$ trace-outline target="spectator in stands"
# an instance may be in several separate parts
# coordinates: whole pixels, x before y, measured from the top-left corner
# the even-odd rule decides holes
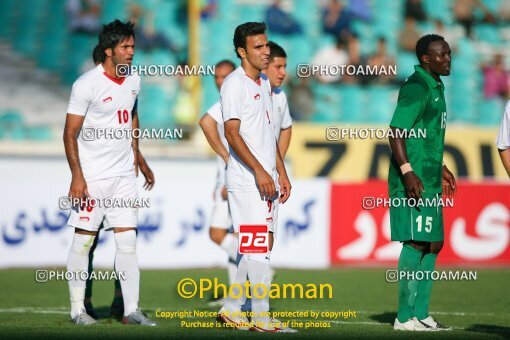
[[[357,66],[366,64],[366,59],[361,54],[361,50],[360,43],[359,39],[357,35],[353,33],[347,36],[347,51],[349,60],[347,64]],[[359,77],[355,75],[350,75],[345,73],[342,79],[342,83],[347,84],[357,83],[360,81]]]
[[[453,9],[454,16],[457,22],[464,27],[465,33],[467,37],[472,38],[472,27],[475,21],[475,9],[481,10],[484,16],[482,21],[489,23],[495,23],[496,21],[494,16],[490,12],[484,4],[479,0],[456,0],[454,4]]]
[[[101,8],[96,0],[67,0],[65,6],[68,18],[68,23],[70,31],[78,33],[84,33],[94,35],[98,34],[101,29],[100,18]]]
[[[216,16],[217,12],[218,1],[216,0],[208,0],[207,3],[202,6],[201,11],[201,18],[205,20],[210,19]]]
[[[371,7],[370,6],[367,0],[349,0],[347,7],[350,13],[355,17],[359,19],[367,21],[371,21],[373,16],[372,15]]]
[[[314,99],[313,92],[310,86],[309,78],[290,78],[288,83],[289,91],[289,96],[288,100],[289,108],[292,118],[297,121],[309,120],[315,111],[314,104]]]
[[[375,54],[374,54],[368,58],[368,65],[373,66],[379,66],[377,67],[385,66],[388,71],[390,66],[394,67],[396,64],[395,58],[389,54],[387,50],[386,39],[383,37],[379,37],[377,41],[377,48]],[[366,76],[366,80],[372,83],[383,84],[387,84],[391,83],[395,81],[395,75],[388,74],[388,75],[383,74],[379,75]]]
[[[409,52],[415,52],[416,43],[421,36],[416,26],[416,22],[414,18],[410,17],[406,17],[404,26],[402,30],[399,34],[399,47],[403,50]]]
[[[464,32],[463,28],[457,25],[448,27],[446,27],[442,21],[437,18],[434,22],[434,33],[444,37],[449,44],[452,49],[456,51],[457,47],[458,40],[464,36]]]
[[[336,65],[334,66],[343,65],[348,65],[349,61],[349,57],[346,46],[346,38],[342,35],[338,35],[337,40],[335,45],[326,46],[319,50],[316,54],[312,59],[311,64],[314,65],[320,65],[327,66]],[[330,74],[326,74],[322,73],[316,74],[317,78],[320,82],[327,83],[332,83],[340,81],[341,77],[340,71],[337,75]]]
[[[275,0],[273,3],[266,11],[265,21],[270,32],[284,35],[301,34],[303,31],[301,26],[290,14],[285,12],[281,7],[281,0]]]
[[[509,96],[509,76],[504,67],[503,56],[500,54],[496,54],[493,61],[493,65],[482,65],[482,70],[484,77],[484,83],[483,87],[484,91],[484,98],[487,99],[498,98],[507,99]]]
[[[145,16],[142,9],[139,5],[132,5],[130,11],[130,18],[129,20],[135,24],[136,46],[139,49],[145,51],[149,51],[160,48],[169,50],[176,54],[179,53],[179,49],[174,45],[172,41],[161,32],[156,31],[152,13],[148,13]]]
[[[414,18],[417,22],[422,22],[427,20],[427,16],[423,6],[423,4],[421,0],[406,0],[405,6],[404,17],[410,17]]]
[[[340,0],[330,0],[328,5],[323,10],[323,32],[331,34],[337,37],[341,34],[349,34],[351,30],[351,22],[353,17],[349,10],[344,7]]]

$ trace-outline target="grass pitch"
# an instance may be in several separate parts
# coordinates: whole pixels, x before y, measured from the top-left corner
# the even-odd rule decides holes
[[[98,338],[103,337],[128,338],[135,337],[154,338],[193,337],[224,338],[241,337],[258,338],[262,337],[299,338],[419,338],[510,339],[510,295],[508,291],[510,269],[478,269],[476,281],[439,281],[434,284],[430,310],[432,316],[441,322],[455,328],[450,332],[419,333],[393,332],[392,325],[396,315],[398,287],[396,283],[386,283],[384,269],[283,270],[278,270],[274,282],[279,284],[290,283],[330,283],[333,287],[333,299],[281,299],[271,301],[273,311],[356,311],[356,317],[332,319],[321,317],[317,319],[295,317],[294,321],[323,326],[324,327],[299,328],[299,334],[264,334],[221,328],[208,329],[183,327],[179,318],[156,318],[155,311],[218,311],[207,306],[208,298],[198,298],[184,299],[177,294],[177,282],[186,277],[197,279],[218,277],[221,282],[226,282],[225,270],[144,270],[141,274],[140,306],[153,319],[158,322],[158,327],[151,328],[132,325],[126,326],[109,317],[109,307],[114,292],[113,282],[94,282],[93,303],[100,317],[100,324],[87,327],[78,327],[70,323],[68,314],[69,304],[68,288],[66,281],[35,282],[35,269],[0,270],[0,337],[5,339],[13,337]],[[214,321],[214,318],[193,318],[185,318],[184,321]]]

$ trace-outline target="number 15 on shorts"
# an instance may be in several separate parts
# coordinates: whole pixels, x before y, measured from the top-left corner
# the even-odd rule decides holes
[[[266,253],[268,252],[268,225],[240,225],[239,232],[239,253],[243,254]]]
[[[425,216],[425,220],[426,221],[423,221],[423,218],[424,216],[421,215],[416,218],[417,232],[422,232],[423,222],[424,222],[425,222],[425,224],[424,228],[425,232],[430,233],[432,229],[433,221],[433,217],[429,216]]]

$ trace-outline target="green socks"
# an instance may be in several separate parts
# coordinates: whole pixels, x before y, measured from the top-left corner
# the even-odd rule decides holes
[[[431,273],[429,273],[429,280],[425,280],[425,273],[423,280],[419,281],[418,286],[415,305],[414,314],[419,320],[423,320],[429,316],[428,311],[432,286],[433,281],[430,278]],[[423,256],[419,266],[419,270],[423,272],[430,272],[434,271],[437,257],[437,254],[428,253]]]
[[[397,319],[402,323],[407,321],[414,316],[415,302],[418,286],[418,282],[415,280],[408,280],[404,276],[399,282],[399,301]],[[413,272],[419,270],[420,265],[420,261],[422,257],[422,252],[407,244],[404,244],[399,258],[398,267],[398,271]]]

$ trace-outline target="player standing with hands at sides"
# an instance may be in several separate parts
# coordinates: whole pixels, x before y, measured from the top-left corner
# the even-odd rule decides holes
[[[99,44],[105,53],[105,61],[80,77],[74,83],[68,108],[64,133],[64,144],[67,158],[72,174],[72,179],[69,195],[72,199],[117,198],[134,199],[138,197],[136,182],[137,170],[137,143],[132,141],[131,137],[116,139],[97,134],[94,129],[132,129],[133,124],[131,114],[140,90],[140,76],[133,74],[117,75],[117,65],[131,64],[134,54],[135,35],[132,22],[124,23],[116,20],[104,26],[99,36]],[[117,271],[125,273],[126,279],[121,281],[121,285],[124,299],[124,315],[123,322],[151,326],[155,326],[138,307],[140,275],[136,251],[137,207],[89,207],[73,206],[67,225],[75,228],[74,238],[69,252],[67,270],[75,272],[87,271],[89,253],[100,224],[105,219],[109,229],[113,229],[116,246],[115,267]],[[93,324],[97,322],[85,312],[84,301],[86,282],[78,277],[69,281],[71,308],[71,318],[74,324],[85,325]]]
[[[505,111],[503,115],[497,140],[497,146],[502,163],[509,177],[510,177],[510,100],[506,104]]]
[[[252,294],[253,327],[248,326],[246,318],[238,315],[246,298],[244,293],[240,299],[227,298],[224,306],[219,312],[219,319],[245,330],[250,328],[255,331],[268,332],[284,331],[289,330],[274,327],[268,315],[269,309],[269,296],[263,295],[264,291],[269,292],[271,283],[270,252],[272,248],[274,227],[276,226],[278,201],[283,204],[290,197],[291,187],[282,159],[278,150],[272,116],[271,88],[268,81],[260,76],[261,71],[268,67],[270,53],[264,23],[248,22],[237,26],[234,35],[234,47],[237,55],[241,60],[241,65],[226,78],[221,89],[221,106],[225,127],[225,136],[229,145],[229,156],[226,174],[226,183],[230,208],[235,232],[239,232],[240,226],[247,225],[268,226],[269,251],[265,253],[245,254],[240,255],[235,282],[241,286],[248,278],[252,288],[258,287],[258,294]],[[278,173],[279,189],[276,182]]]
[[[451,198],[456,192],[456,183],[453,175],[443,163],[444,141],[447,117],[443,83],[439,76],[450,76],[451,64],[451,50],[444,38],[433,33],[419,38],[416,47],[416,52],[420,65],[415,66],[415,71],[406,81],[400,89],[397,105],[390,126],[396,136],[396,130],[407,132],[413,129],[425,129],[426,138],[389,138],[392,155],[388,176],[389,194],[392,199],[420,198],[427,199],[442,199],[441,193]],[[399,279],[399,298],[398,313],[394,325],[394,330],[424,331],[447,330],[452,329],[435,321],[428,311],[433,280],[415,281],[400,274],[405,273],[434,271],[437,257],[443,246],[444,238],[442,205],[432,206],[425,206],[418,208],[400,205],[399,207],[390,207],[391,240],[402,242],[403,246],[398,263]]]
[[[121,319],[124,312],[124,307],[120,280],[116,279],[114,282],[115,289],[114,294],[114,298],[110,310],[110,314],[116,318]],[[153,187],[155,183],[154,174],[139,149],[138,150],[138,161],[139,169],[145,178],[144,189],[150,191]],[[88,315],[95,319],[99,318],[98,317],[92,305],[92,292],[93,280],[89,278],[86,282],[85,298],[84,303],[85,309]],[[98,243],[99,235],[100,230],[104,229],[104,223],[101,223],[89,253],[89,265],[88,269],[89,275],[93,272],[93,261],[94,253]],[[104,52],[99,45],[96,45],[92,54],[93,61],[96,66],[104,62],[105,58]],[[139,129],[139,121],[136,116],[137,116],[137,100],[132,112],[133,129]]]
[[[232,284],[235,278],[237,267],[236,263],[238,250],[237,235],[229,233],[232,223],[227,200],[227,192],[225,184],[225,170],[229,155],[228,147],[228,143],[224,135],[224,124],[221,109],[220,100],[210,107],[200,120],[199,124],[203,131],[209,144],[217,155],[217,173],[216,184],[214,192],[214,201],[209,232],[211,240],[221,247],[226,252],[229,257],[228,268],[227,266],[229,283]],[[215,65],[215,83],[219,92],[225,78],[236,68],[234,63],[229,60],[222,60]]]

